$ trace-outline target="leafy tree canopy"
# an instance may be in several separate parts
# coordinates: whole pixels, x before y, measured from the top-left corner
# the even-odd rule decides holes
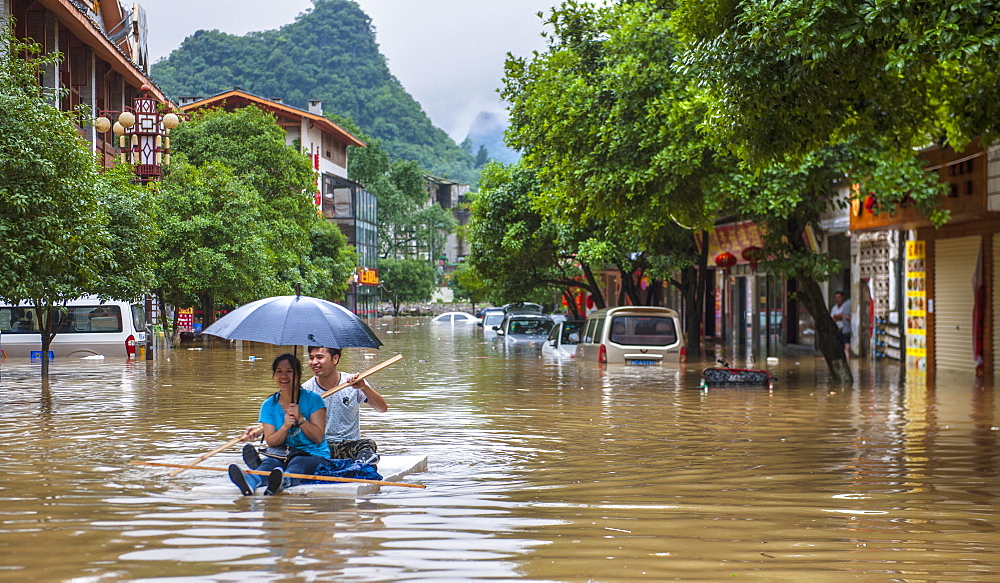
[[[333,290],[343,290],[350,270],[346,265],[348,249],[346,239],[338,229],[323,225],[326,221],[317,215],[311,194],[315,189],[315,175],[308,157],[285,143],[285,135],[272,116],[255,107],[247,107],[231,112],[216,110],[199,112],[171,133],[172,149],[193,165],[203,167],[213,163],[222,164],[244,185],[252,189],[260,198],[255,212],[266,228],[262,235],[266,238],[268,264],[285,284],[285,293],[296,283],[312,282],[307,286],[331,299],[339,299],[343,295]],[[309,260],[326,257],[322,271],[332,270],[329,277],[337,277],[338,281],[321,283]],[[217,188],[213,191],[218,196],[229,196]],[[319,249],[326,249],[322,255],[316,255]],[[260,285],[269,285],[265,278]]]
[[[845,3],[832,0],[755,2],[747,0],[680,0],[671,21],[684,45],[684,59],[678,70],[696,77],[707,93],[711,113],[704,122],[720,143],[728,143],[744,159],[758,166],[784,154],[801,156],[827,145],[858,139],[863,143],[877,142],[887,150],[902,151],[940,140],[960,148],[975,136],[997,136],[1000,111],[1000,15],[993,0],[950,0],[931,3],[918,1]]]
[[[435,289],[436,275],[434,268],[426,261],[407,259],[384,258],[380,260],[379,265],[380,286],[393,305],[394,314],[398,314],[399,304],[403,302],[422,302],[429,301]]]
[[[209,295],[219,304],[236,305],[288,291],[279,281],[278,263],[269,245],[271,235],[266,216],[271,212],[261,195],[235,175],[229,167],[217,162],[209,162],[202,166],[196,166],[179,157],[172,165],[159,190],[159,220],[162,230],[162,242],[157,252],[158,278],[156,292],[168,305],[181,306],[200,304],[202,295]]]
[[[532,206],[539,187],[538,179],[532,170],[519,164],[508,166],[492,161],[485,169],[479,193],[472,210],[472,218],[467,228],[470,246],[469,263],[492,286],[491,300],[497,303],[520,301],[535,294],[539,288],[550,291],[555,289],[582,288],[594,295],[599,305],[603,307],[602,295],[589,265],[578,261],[577,255],[579,243],[588,238],[588,232],[555,220],[555,215],[540,212]]]

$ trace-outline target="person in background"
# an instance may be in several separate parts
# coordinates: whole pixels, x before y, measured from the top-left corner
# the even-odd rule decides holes
[[[268,472],[267,485],[264,495],[274,495],[284,488],[296,485],[302,480],[284,478],[284,472],[315,475],[316,469],[329,458],[329,449],[323,434],[326,428],[327,409],[322,399],[313,392],[302,390],[300,384],[302,373],[301,363],[297,357],[288,353],[277,356],[272,364],[273,378],[279,390],[264,401],[260,408],[259,419],[261,425],[248,428],[245,435],[250,438],[257,435],[260,427],[267,446],[262,460],[250,443],[244,449],[244,459],[252,469]],[[233,464],[228,467],[230,480],[238,487],[243,495],[252,495],[255,489],[261,485],[263,478],[258,475],[245,473],[239,466]]]
[[[851,324],[851,313],[850,300],[845,298],[843,292],[837,291],[834,295],[834,305],[831,309],[830,315],[837,325],[838,331],[838,339],[844,347],[846,359],[850,360]]]
[[[362,439],[360,429],[360,404],[366,403],[378,412],[386,412],[388,408],[385,399],[364,380],[362,380],[323,399],[327,409],[326,439],[333,459],[354,459],[360,464],[376,466],[379,459],[376,442],[371,439]],[[308,363],[314,374],[313,378],[303,384],[304,392],[311,392],[319,395],[339,385],[352,380],[357,375],[339,372],[337,368],[342,352],[336,348],[309,346],[308,351],[309,358]]]

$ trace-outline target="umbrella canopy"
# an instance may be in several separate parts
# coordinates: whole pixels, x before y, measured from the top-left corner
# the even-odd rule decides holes
[[[261,299],[242,306],[226,315],[207,328],[203,333],[229,339],[254,341],[280,345],[299,345],[326,346],[332,348],[359,347],[379,348],[383,344],[366,324],[352,312],[337,304],[326,300],[304,296],[294,295]]]

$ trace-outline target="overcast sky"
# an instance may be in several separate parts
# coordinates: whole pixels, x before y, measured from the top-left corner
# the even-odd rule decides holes
[[[459,142],[464,139],[475,116],[482,111],[503,112],[503,106],[496,91],[500,87],[506,52],[522,57],[545,48],[542,20],[535,15],[541,11],[546,13],[559,0],[355,0],[372,19],[381,52],[386,56],[391,71],[437,125]],[[200,29],[216,29],[241,36],[250,31],[271,30],[293,21],[297,15],[312,6],[311,0],[138,0],[146,11],[149,35],[148,42],[152,63],[166,56],[188,36]]]

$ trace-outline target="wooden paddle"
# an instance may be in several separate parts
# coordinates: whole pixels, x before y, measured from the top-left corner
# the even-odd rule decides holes
[[[351,381],[340,384],[320,395],[324,398],[358,382],[366,377],[379,371],[402,359],[402,355],[399,354],[355,376]],[[243,435],[240,435],[222,445],[199,457],[188,464],[190,466],[195,466],[199,463],[227,449],[243,440]],[[174,477],[190,467],[178,465],[178,469],[171,471],[167,476]]]
[[[325,398],[341,390],[358,382],[366,377],[387,367],[402,359],[402,355],[399,354],[375,366],[368,370],[358,374],[351,380],[340,384],[329,390],[322,393],[321,396]]]
[[[311,480],[337,482],[355,482],[389,486],[397,486],[415,488],[426,488],[425,485],[352,478],[310,475],[294,473],[283,473],[285,477]],[[228,468],[187,465],[153,462],[133,461],[129,462],[133,465],[140,465],[168,467],[197,470],[204,470],[228,472]],[[269,472],[254,470],[243,470],[247,473],[265,476],[271,474]]]
[[[201,462],[227,449],[244,439],[244,435],[239,436],[208,452],[202,455],[190,462],[190,466],[194,466]],[[167,476],[175,476],[184,471],[185,468],[181,467],[181,469],[177,469],[170,472]]]

